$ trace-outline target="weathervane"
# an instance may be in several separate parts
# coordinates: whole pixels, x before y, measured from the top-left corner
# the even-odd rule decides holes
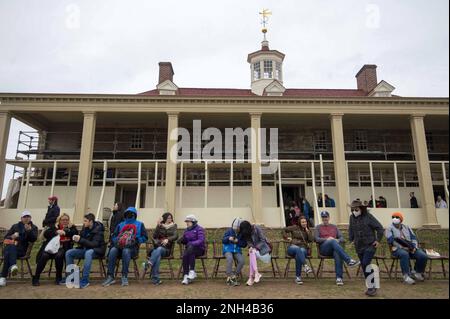
[[[266,41],[266,35],[267,31],[268,31],[266,26],[267,26],[269,18],[272,14],[272,12],[268,9],[263,9],[262,12],[258,13],[262,16],[262,20],[261,23],[263,27],[262,30],[263,35],[264,33],[264,41]]]

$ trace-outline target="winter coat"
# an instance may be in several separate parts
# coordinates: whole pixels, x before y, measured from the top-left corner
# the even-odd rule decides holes
[[[129,218],[131,219],[127,219],[119,224],[116,228],[112,237],[112,241],[113,245],[116,245],[118,241],[118,237],[122,230],[126,225],[135,225],[136,227],[136,248],[138,252],[140,244],[145,243],[147,242],[148,238],[147,230],[142,222],[138,221],[134,218]]]
[[[292,239],[292,243],[291,241],[290,245],[295,245],[299,247],[306,248],[308,248],[309,244],[313,242],[314,238],[313,234],[311,230],[307,231],[297,225],[292,225],[294,226],[290,226],[283,229],[282,237],[286,239],[289,237],[293,238]]]
[[[229,228],[225,233],[223,237],[222,244],[223,242],[223,254],[227,253],[228,252],[233,253],[237,253],[242,254],[242,248],[244,248],[247,246],[247,242],[243,239],[241,235],[237,234],[233,228]],[[239,240],[237,243],[229,241],[229,237],[233,237]]]
[[[206,249],[205,244],[205,232],[203,228],[197,224],[192,227],[187,229],[186,229],[183,235],[179,240],[179,242],[187,246],[190,245],[200,248],[204,250]]]
[[[45,248],[50,241],[52,239],[56,236],[58,235],[57,232],[58,228],[54,225],[45,230],[43,235],[45,240],[43,242],[36,256],[36,264],[40,258],[45,250]],[[65,228],[62,230],[64,230],[66,234],[65,236],[71,238],[75,235],[78,235],[79,233],[75,225],[73,225],[69,228]],[[73,240],[72,240],[61,243],[61,248],[65,251],[66,251],[72,248],[74,243]]]
[[[265,255],[271,252],[271,247],[270,249],[269,243],[261,228],[257,225],[253,225],[252,228],[251,240],[249,241],[248,242],[249,247],[256,248],[259,252],[261,256]]]
[[[355,248],[357,253],[361,253],[371,246],[376,241],[380,243],[383,237],[384,229],[380,223],[372,214],[368,213],[364,213],[357,217],[351,214],[349,224],[349,238],[350,242],[354,242]]]
[[[124,215],[124,211],[122,210],[118,211],[113,211],[112,213],[110,225],[110,238],[112,238],[112,236],[117,226],[118,225],[125,220]]]
[[[56,224],[57,218],[58,218],[60,214],[60,210],[59,206],[55,204],[56,205],[50,205],[49,204],[48,209],[42,224],[44,228],[45,227],[50,227]]]
[[[19,233],[19,237],[15,239],[17,242],[17,247],[18,255],[25,255],[26,252],[30,243],[36,242],[38,235],[38,228],[30,221],[31,226],[31,230],[27,231],[25,229],[25,225],[21,222],[18,223],[13,225],[10,229],[5,236],[5,239],[12,239],[11,237],[15,232]]]
[[[408,241],[412,243],[412,244],[417,250],[418,246],[418,241],[416,236],[412,229],[408,226],[403,224],[400,225],[400,228],[397,228],[394,224],[390,224],[386,230],[386,236],[388,244],[393,247],[392,250],[394,251],[399,248],[400,248],[404,247],[402,245],[395,241],[396,238],[400,238]]]
[[[166,246],[163,247],[170,251],[171,251],[174,243],[178,238],[177,228],[177,224],[173,223],[172,223],[170,227],[167,227],[167,228],[160,224],[158,225],[157,226],[153,233],[153,237],[155,246],[155,248],[163,246],[161,244],[161,243],[164,239],[168,239],[168,242]]]
[[[95,253],[99,256],[104,256],[106,249],[106,244],[104,238],[104,225],[96,220],[93,226],[91,229],[84,227],[83,228],[80,233],[80,239],[78,243],[80,249],[93,249]]]

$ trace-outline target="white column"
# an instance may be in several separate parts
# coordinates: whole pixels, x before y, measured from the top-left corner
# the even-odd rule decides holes
[[[172,148],[175,147],[178,141],[178,112],[168,113],[167,153],[166,169],[165,184],[165,210],[175,215],[176,203],[176,197],[177,167],[177,155],[175,151],[174,154],[171,154]]]
[[[11,117],[9,113],[5,111],[0,111],[0,201],[2,197],[3,186],[5,177],[6,165],[6,154],[10,128],[11,121]]]
[[[424,227],[433,228],[440,228],[437,218],[434,197],[430,166],[426,138],[424,122],[424,115],[414,115],[410,117],[410,122],[417,170],[422,199],[422,206],[425,212]]]

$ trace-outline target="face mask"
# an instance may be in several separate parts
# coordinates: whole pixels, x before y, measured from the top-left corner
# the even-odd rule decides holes
[[[393,218],[395,219],[392,219],[393,224],[397,225],[401,223],[401,220],[397,218]]]
[[[357,217],[361,215],[361,211],[352,211],[352,212],[355,218],[356,217]]]

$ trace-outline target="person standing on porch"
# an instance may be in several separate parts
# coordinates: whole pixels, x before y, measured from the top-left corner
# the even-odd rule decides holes
[[[415,196],[414,192],[410,192],[410,207],[413,208],[419,208],[418,202],[416,197]]]
[[[437,208],[444,209],[448,208],[448,205],[447,204],[440,194],[439,196],[438,194],[436,203],[435,207]]]

